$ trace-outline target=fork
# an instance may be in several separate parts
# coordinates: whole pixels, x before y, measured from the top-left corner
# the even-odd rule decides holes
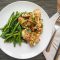
[[[53,34],[49,43],[46,49],[46,52],[49,52],[50,50],[51,44],[52,46],[53,39],[55,35],[56,32],[60,26],[60,0],[57,0],[57,11],[59,14],[59,16],[56,22],[56,24],[54,20],[55,25],[55,29],[56,29]],[[55,42],[54,44],[56,45]]]

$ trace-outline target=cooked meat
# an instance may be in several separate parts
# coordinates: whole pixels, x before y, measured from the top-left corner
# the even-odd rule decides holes
[[[19,17],[18,20],[19,23],[22,24],[25,22],[24,18],[23,17]]]
[[[40,34],[42,31],[42,27],[41,14],[39,9],[37,9],[35,10],[31,13],[26,13],[22,14],[22,17],[19,17],[18,20],[20,22],[21,26],[23,26],[25,29],[22,30],[22,35],[23,39],[29,43],[31,47],[32,46],[35,46],[38,42],[39,44],[40,38],[39,40]]]
[[[24,29],[22,32],[22,36],[24,40],[25,39],[28,43],[30,39],[30,37],[31,35],[29,31],[26,30],[28,29]]]
[[[33,12],[35,16],[41,17],[41,13],[39,9],[35,9]]]
[[[29,18],[31,15],[31,13],[23,13],[22,16],[24,18],[29,19]]]
[[[39,38],[40,34],[38,34],[35,32],[30,32],[26,29],[25,28],[22,32],[22,36],[24,40],[25,39],[30,45],[30,46],[34,46],[35,45],[39,42]]]

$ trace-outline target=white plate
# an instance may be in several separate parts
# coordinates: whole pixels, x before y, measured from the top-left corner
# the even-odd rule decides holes
[[[19,12],[28,11],[33,11],[35,9],[39,8],[41,12],[41,14],[43,21],[44,29],[43,27],[43,32],[40,38],[41,39],[39,43],[34,47],[32,48],[27,44],[24,43],[20,46],[18,45],[14,48],[13,44],[9,44],[9,43],[4,44],[3,40],[4,41],[1,37],[0,40],[0,46],[1,50],[10,56],[16,58],[20,59],[24,59],[31,58],[41,53],[47,46],[50,40],[52,32],[52,26],[49,20],[49,18],[46,12],[39,6],[34,3],[25,1],[18,1],[13,3],[12,3],[7,6],[0,11],[0,29],[2,27],[7,23],[8,19],[13,11],[21,11]],[[1,34],[1,30],[0,32]]]

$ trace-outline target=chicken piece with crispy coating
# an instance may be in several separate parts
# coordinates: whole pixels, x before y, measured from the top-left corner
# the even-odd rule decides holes
[[[42,24],[41,17],[41,13],[39,9],[34,10],[32,13],[29,13],[31,14],[27,13],[23,14],[22,17],[19,17],[18,20],[21,24],[21,22],[23,23],[21,25],[26,28],[22,30],[22,36],[24,40],[28,42],[30,46],[35,46],[38,42],[39,44],[40,38],[39,40],[40,34],[42,31]],[[24,20],[25,19],[27,20]],[[22,21],[22,20],[23,20],[24,21]]]
[[[22,35],[23,39],[24,39],[29,43],[31,47],[36,45],[39,41],[39,38],[40,34],[35,33],[37,32],[31,32],[27,30],[29,29],[26,29],[22,31]]]
[[[42,28],[42,22],[40,21],[41,19],[41,14],[39,9],[37,9],[33,11],[35,18],[36,25],[38,33],[39,32],[43,31],[42,30],[41,26]]]

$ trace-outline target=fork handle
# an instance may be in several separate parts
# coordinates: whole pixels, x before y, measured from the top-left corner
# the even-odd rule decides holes
[[[56,29],[53,34],[49,43],[46,49],[46,52],[49,52],[53,41],[54,35],[55,37]]]
[[[60,43],[59,46],[57,50],[56,54],[54,58],[54,60],[58,60],[58,58],[60,54]]]

